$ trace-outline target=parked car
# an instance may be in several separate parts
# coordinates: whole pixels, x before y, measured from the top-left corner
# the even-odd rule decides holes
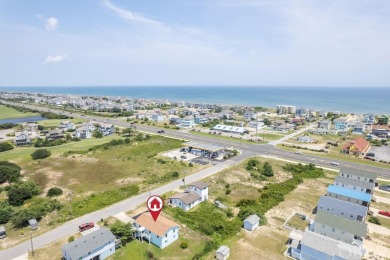
[[[303,153],[299,151],[295,152],[295,154],[297,154],[301,155]]]
[[[181,155],[180,158],[183,159],[187,159],[187,157],[183,155]]]
[[[378,188],[381,190],[382,190],[390,192],[390,185],[383,185]]]
[[[92,222],[88,222],[90,223],[85,223],[79,226],[79,231],[82,232],[90,229],[94,227],[94,223]]]
[[[389,217],[390,217],[390,212],[383,211],[379,211],[378,214],[383,215]]]
[[[332,165],[339,166],[339,163],[335,162],[331,162],[330,164]]]

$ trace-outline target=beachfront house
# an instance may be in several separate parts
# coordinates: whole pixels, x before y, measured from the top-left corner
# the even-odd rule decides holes
[[[146,241],[153,244],[162,249],[169,245],[175,241],[179,238],[179,225],[172,221],[160,215],[156,221],[154,220],[149,212],[144,212],[134,217],[134,226],[136,230],[133,234],[133,236],[141,241]]]
[[[309,110],[305,108],[299,108],[297,109],[296,110],[295,116],[296,115],[298,117],[303,117],[303,118],[307,116],[309,112]]]
[[[224,260],[228,259],[230,253],[230,249],[227,246],[223,245],[221,246],[220,246],[216,252],[216,259],[219,260]]]
[[[249,110],[248,110],[244,112],[243,116],[245,121],[249,121],[257,118],[257,113],[253,111]]]
[[[381,125],[389,125],[389,116],[385,115],[381,115],[383,116],[378,117],[378,124]]]
[[[366,124],[365,124],[362,122],[357,122],[354,126],[352,132],[352,134],[363,134],[365,133],[367,129]]]
[[[249,231],[253,231],[254,230],[259,226],[260,218],[260,217],[254,214],[249,216],[244,220],[244,228]]]
[[[109,229],[105,228],[101,228],[75,240],[72,242],[67,244],[62,247],[62,253],[63,259],[68,260],[93,260],[97,259],[102,260],[107,258],[115,253],[115,237]]]
[[[363,123],[370,125],[375,124],[375,115],[370,113],[366,114],[365,115],[364,113],[363,118],[364,116]]]
[[[76,129],[75,133],[75,137],[81,139],[88,139],[92,137],[92,131],[87,127],[79,127],[81,128]]]

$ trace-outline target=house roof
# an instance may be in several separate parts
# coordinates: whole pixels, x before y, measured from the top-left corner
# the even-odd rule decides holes
[[[356,180],[340,176],[337,176],[335,179],[335,183],[340,183],[350,185],[367,189],[373,190],[375,186],[375,183],[373,182],[368,182]]]
[[[184,203],[188,205],[192,203],[201,198],[197,193],[193,192],[185,192],[183,193],[179,193],[172,196],[170,198],[174,199],[178,199],[182,201]]]
[[[351,145],[354,145],[356,149],[360,152],[362,152],[366,149],[369,144],[370,143],[363,138],[361,137],[359,137],[354,140],[347,143],[343,148],[344,149],[342,150],[349,149]]]
[[[249,222],[250,224],[254,225],[260,221],[260,217],[254,214],[249,216],[243,221],[245,222]]]
[[[208,187],[208,184],[203,182],[197,181],[199,182],[194,182],[189,184],[189,186],[194,186],[200,189],[204,189],[204,188]]]
[[[363,217],[367,215],[368,208],[364,206],[349,202],[348,202],[327,196],[321,196],[318,202],[317,206],[317,210],[320,211],[325,211],[345,218],[349,218],[351,213],[355,215],[359,215]],[[341,215],[341,212],[345,213],[343,214],[345,215]]]
[[[358,168],[354,168],[345,166],[340,166],[340,173],[353,175],[356,176],[373,179],[376,179],[377,177],[377,173],[373,172],[368,172],[370,171]]]
[[[180,226],[176,223],[160,215],[157,220],[158,221],[154,221],[153,217],[151,215],[148,211],[142,213],[134,218],[135,222],[136,223],[141,226],[144,227],[153,233],[160,236],[164,236],[172,227],[178,227]]]
[[[367,225],[366,223],[341,217],[336,215],[334,215],[324,211],[318,211],[315,218],[315,222],[318,223],[333,227],[337,229],[345,231],[352,234],[357,235],[364,238],[367,232]]]
[[[213,151],[211,152],[222,150],[223,148],[223,147],[211,144],[201,143],[194,142],[190,141],[185,143],[186,146],[207,151]]]
[[[230,250],[227,246],[223,245],[221,246],[220,246],[216,252],[222,254],[224,256],[226,256],[229,252]]]
[[[115,239],[115,237],[109,229],[105,228],[101,228],[68,244],[64,245],[62,248],[71,259],[78,259],[83,256],[96,249]]]
[[[328,189],[326,190],[330,193],[338,194],[339,195],[349,197],[355,199],[362,200],[360,201],[370,202],[372,197],[370,194],[363,192],[352,190],[347,189],[339,186],[333,185],[329,185]]]
[[[300,243],[305,246],[332,256],[337,256],[344,258],[348,255],[350,260],[359,260],[363,257],[364,253],[364,249],[351,244],[336,240],[313,232],[308,230],[306,230]]]

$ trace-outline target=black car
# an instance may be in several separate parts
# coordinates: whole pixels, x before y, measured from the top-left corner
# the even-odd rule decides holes
[[[380,186],[379,189],[382,190],[390,192],[390,185],[382,185],[384,186]]]
[[[158,130],[157,133],[165,133],[165,131],[163,130]]]

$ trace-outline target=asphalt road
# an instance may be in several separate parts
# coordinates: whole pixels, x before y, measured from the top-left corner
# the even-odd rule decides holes
[[[298,154],[278,149],[271,145],[251,144],[236,142],[204,136],[199,136],[180,131],[164,129],[165,131],[164,136],[181,139],[216,144],[225,147],[233,147],[242,151],[240,155],[188,176],[184,180],[188,183],[203,179],[231,166],[251,156],[258,155],[263,155],[297,161],[305,163],[313,163],[320,166],[331,167],[330,162],[337,162],[341,164],[356,168],[364,169],[378,174],[378,177],[390,179],[390,168],[387,169],[341,161],[327,159],[318,156]],[[37,237],[33,238],[34,248],[38,248],[63,237],[76,233],[80,224],[85,222],[96,221],[115,215],[121,212],[130,210],[145,202],[150,195],[161,195],[177,188],[183,184],[182,180],[177,180],[150,191],[140,194],[100,210],[70,221],[56,228]],[[0,251],[0,259],[12,259],[24,254],[32,248],[29,240],[7,249]],[[130,127],[129,123],[114,119],[101,118],[90,115],[90,120],[94,120],[98,122],[105,122],[124,127]],[[137,125],[137,130],[148,132],[155,134],[159,128],[142,125]],[[25,107],[46,111],[59,113],[60,110],[49,109],[30,105],[25,105]],[[66,115],[83,118],[80,114],[76,113],[62,112]],[[1,101],[4,103],[21,106],[21,104]]]

